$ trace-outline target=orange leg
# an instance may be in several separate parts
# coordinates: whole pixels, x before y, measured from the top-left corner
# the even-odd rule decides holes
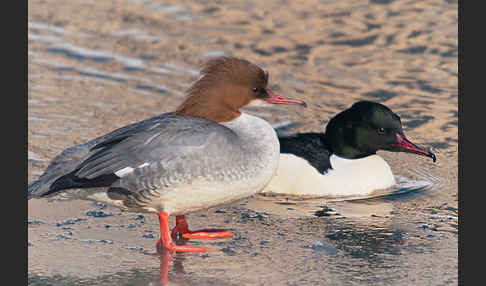
[[[176,245],[173,241],[170,234],[169,219],[169,215],[165,212],[159,212],[160,234],[160,238],[157,243],[157,249],[160,253],[162,252],[161,247],[168,251],[185,252],[204,252],[210,249],[192,245]]]
[[[183,234],[189,233],[188,225],[185,219],[185,216],[183,215],[179,215],[177,216],[176,217],[176,224],[174,228],[173,227],[172,232],[171,234],[172,238],[177,238],[177,237],[179,233],[180,237],[183,237]]]
[[[176,225],[172,231],[171,237],[176,238],[178,234],[183,238],[190,239],[188,238],[199,239],[207,239],[228,238],[232,238],[233,234],[230,232],[223,229],[206,229],[195,231],[190,231],[184,215],[176,216]]]

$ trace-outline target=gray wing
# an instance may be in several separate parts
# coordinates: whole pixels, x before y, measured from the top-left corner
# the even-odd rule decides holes
[[[121,179],[116,184],[130,191],[137,191],[149,188],[157,188],[175,181],[180,182],[188,181],[197,176],[203,175],[209,169],[216,173],[220,173],[231,164],[238,165],[233,161],[242,156],[243,152],[239,143],[239,138],[231,129],[208,120],[182,116],[170,115],[143,128],[131,129],[101,141],[91,149],[94,153],[79,165],[75,174],[76,178],[92,180],[115,173]]]
[[[205,168],[221,169],[237,157],[241,157],[242,152],[238,136],[229,128],[205,119],[181,116],[168,113],[123,127],[88,142],[66,149],[51,162],[43,175],[28,187],[28,198],[49,195],[63,189],[109,186],[116,182],[131,191],[137,191],[149,187],[160,186],[161,178],[180,178],[189,174],[195,174],[203,172]],[[115,176],[117,172],[127,167],[133,168],[134,172],[125,176]]]
[[[119,128],[109,133],[89,141],[85,143],[73,146],[66,149],[54,158],[50,163],[42,175],[28,186],[28,199],[36,197],[41,197],[57,191],[53,186],[55,182],[58,182],[60,178],[64,177],[75,171],[79,164],[89,157],[93,153],[91,150],[94,146],[102,142],[107,141],[122,134],[129,134],[137,130],[141,130],[145,129],[166,117],[172,115],[169,113],[160,115]]]

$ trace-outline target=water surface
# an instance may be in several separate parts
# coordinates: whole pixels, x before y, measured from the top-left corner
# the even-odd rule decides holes
[[[171,285],[438,285],[457,284],[457,242],[458,232],[457,190],[458,103],[457,50],[457,1],[220,1],[210,4],[203,1],[183,1],[119,0],[107,2],[70,1],[66,3],[47,1],[28,1],[28,182],[40,175],[51,159],[64,149],[104,134],[116,128],[174,109],[183,99],[184,91],[198,76],[199,65],[212,56],[232,55],[249,59],[270,72],[270,89],[287,96],[303,98],[310,107],[306,109],[296,107],[248,108],[248,112],[261,116],[287,133],[321,131],[331,116],[360,100],[379,101],[401,115],[406,135],[416,143],[431,149],[438,156],[435,164],[427,158],[408,154],[381,152],[402,185],[386,191],[392,196],[346,201],[324,198],[305,200],[279,196],[257,196],[226,206],[202,211],[188,215],[191,228],[226,228],[234,232],[236,238],[213,241],[187,241],[215,248],[206,254],[178,254],[168,262],[168,280]],[[157,285],[166,260],[155,253],[155,243],[160,234],[156,215],[128,213],[104,205],[81,201],[63,203],[32,199],[28,204],[28,285]],[[422,187],[413,184],[417,182],[428,182]]]

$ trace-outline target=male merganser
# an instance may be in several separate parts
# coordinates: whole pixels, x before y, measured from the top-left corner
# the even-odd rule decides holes
[[[270,183],[263,192],[278,193],[303,196],[325,196],[338,197],[356,195],[367,195],[376,190],[388,188],[396,184],[395,178],[387,162],[375,153],[379,150],[413,153],[428,156],[435,162],[436,158],[434,154],[417,146],[406,138],[403,132],[400,117],[383,104],[367,101],[360,101],[335,116],[327,124],[325,133],[312,133],[296,134],[287,136],[279,135],[281,152],[278,170]]]
[[[256,99],[275,104],[306,104],[301,100],[283,97],[275,94],[267,88],[268,73],[249,61],[231,57],[220,57],[209,60],[202,68],[200,78],[188,89],[185,101],[173,112],[160,115],[120,128],[86,143],[68,148],[52,160],[43,174],[28,187],[28,198],[56,197],[72,199],[83,199],[101,202],[134,212],[154,212],[159,214],[161,236],[157,244],[158,250],[161,246],[170,251],[200,252],[208,249],[192,245],[176,245],[171,238],[180,235],[186,238],[213,238],[232,237],[231,232],[213,229],[191,232],[188,228],[184,215],[188,213],[248,197],[263,189],[273,176],[277,168],[279,156],[279,142],[275,131],[266,120],[238,111]],[[170,235],[168,217],[176,214],[176,225]]]

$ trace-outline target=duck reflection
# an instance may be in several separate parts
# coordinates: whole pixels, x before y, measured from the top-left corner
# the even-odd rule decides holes
[[[160,280],[159,278],[160,285],[167,285],[168,283],[168,275],[170,263],[174,256],[175,252],[164,249],[161,249],[160,253],[159,251],[160,257]],[[182,266],[182,263],[179,264]]]

